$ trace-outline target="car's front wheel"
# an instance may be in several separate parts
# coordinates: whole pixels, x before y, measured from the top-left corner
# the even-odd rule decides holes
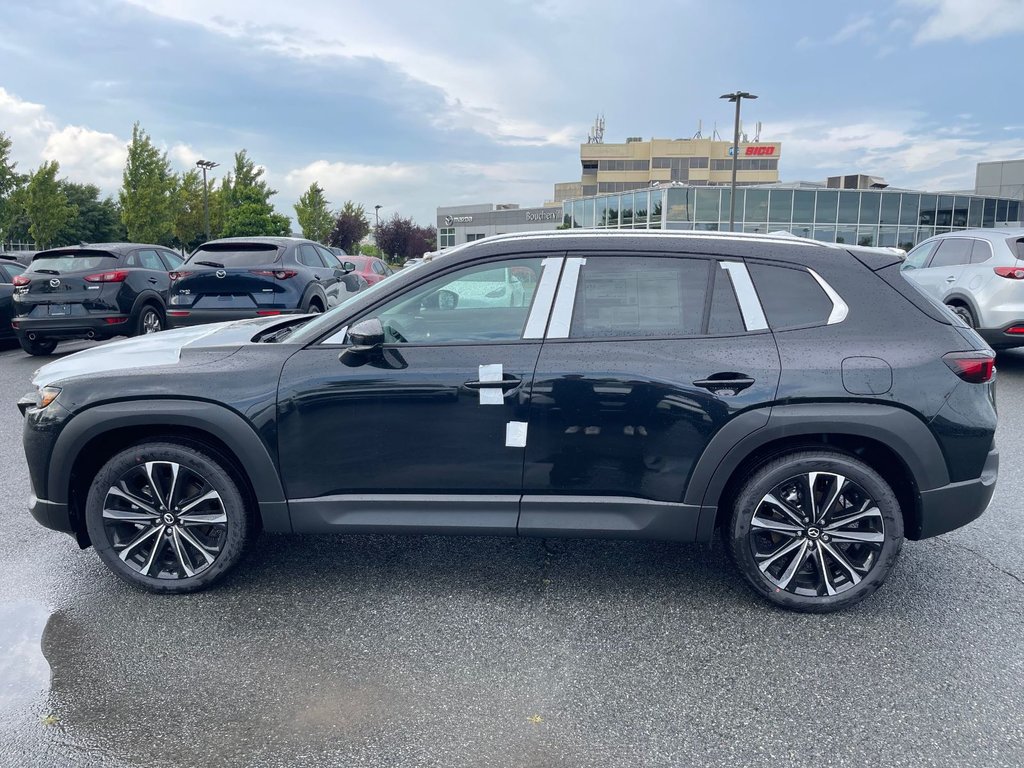
[[[200,447],[160,440],[139,444],[118,453],[105,463],[92,483],[87,500],[85,516],[88,533],[99,556],[112,571],[131,584],[158,593],[183,593],[201,590],[221,578],[240,559],[254,526],[241,489],[220,458]]]
[[[903,521],[898,501],[888,483],[866,463],[846,454],[823,450],[794,452],[771,461],[754,472],[737,494],[729,522],[723,533],[729,554],[755,591],[781,607],[806,612],[828,612],[851,606],[873,593],[884,582],[895,562],[903,543]]]

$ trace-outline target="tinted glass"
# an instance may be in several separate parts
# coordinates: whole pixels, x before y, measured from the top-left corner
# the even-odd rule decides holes
[[[111,268],[118,263],[118,257],[112,254],[96,251],[89,252],[42,254],[35,256],[26,271],[28,273],[53,273],[64,274],[79,271]]]
[[[386,270],[382,262],[374,261],[372,264],[372,270],[377,274],[382,275],[386,275]]]
[[[298,262],[309,267],[320,268],[325,266],[316,250],[313,246],[306,244],[298,246],[297,253],[297,258]]]
[[[863,225],[874,225],[878,223],[881,200],[881,194],[876,192],[861,192],[860,215],[860,223]]]
[[[340,268],[343,261],[348,260],[347,257],[340,256],[321,246],[316,246],[316,249],[324,263],[330,268]]]
[[[745,332],[745,328],[729,271],[717,268],[714,272],[714,284],[708,330],[708,334],[736,334]]]
[[[920,196],[916,194],[901,194],[900,225],[916,225],[918,222],[918,217],[920,201]]]
[[[0,265],[0,282],[10,283],[14,276],[18,275],[25,271],[25,267],[17,263],[11,262],[5,262]]]
[[[280,257],[280,252],[277,246],[260,244],[228,244],[210,244],[202,246],[185,260],[187,264],[195,264],[201,261],[220,265],[224,267],[243,267],[267,265],[277,262]]]
[[[140,267],[144,269],[162,271],[166,269],[157,252],[153,250],[142,250],[131,254],[125,262],[129,266]]]
[[[949,238],[941,241],[941,242],[929,265],[931,267],[944,267],[971,263],[972,240],[967,238]]]
[[[900,207],[901,194],[889,193],[887,194],[881,194],[880,219],[880,224],[898,224]]]
[[[937,203],[937,197],[934,195],[920,195],[920,208],[919,212],[918,223],[923,226],[935,226],[935,211]]]
[[[445,343],[514,340],[520,339],[531,306],[535,287],[540,276],[542,258],[512,260],[466,268],[441,276],[390,302],[376,313],[384,328],[386,342],[391,343],[441,344]],[[381,281],[376,285],[385,285],[387,281]]]
[[[650,257],[590,257],[581,269],[570,333],[570,338],[635,337],[664,337],[700,334],[702,325],[710,262],[705,260]]]
[[[790,190],[772,190],[770,194],[769,221],[789,225],[793,214],[793,192]]]
[[[835,224],[837,219],[837,215],[838,193],[831,191],[819,191],[816,195],[816,203],[815,222],[825,224]]]
[[[184,263],[184,258],[177,254],[169,251],[161,251],[161,255],[168,269],[175,269]]]
[[[814,193],[810,191],[798,191],[794,192],[793,211],[793,221],[799,223],[809,223],[813,221],[814,215]]]
[[[860,193],[853,191],[840,191],[838,211],[838,222],[840,225],[847,224],[855,224],[858,222]]]
[[[832,303],[816,280],[805,270],[750,263],[748,267],[769,324],[773,330],[826,323],[833,308]]]
[[[984,262],[993,256],[991,245],[987,241],[981,240],[974,240],[971,255],[971,264]]]
[[[747,189],[744,210],[744,220],[747,222],[763,222],[767,221],[768,206],[768,190],[761,190]],[[739,197],[736,202],[739,203]]]
[[[925,264],[938,244],[937,240],[932,242],[924,243],[910,251],[901,267],[902,270],[917,269],[924,268]]]
[[[695,189],[695,220],[703,222],[719,222],[719,200],[720,194],[718,189]]]

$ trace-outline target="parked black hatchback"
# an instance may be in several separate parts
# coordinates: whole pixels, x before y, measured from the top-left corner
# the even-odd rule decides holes
[[[234,565],[256,531],[463,533],[540,537],[593,536],[707,542],[718,528],[731,557],[753,590],[780,606],[803,611],[831,611],[856,603],[880,587],[906,539],[925,539],[966,524],[984,512],[998,475],[993,354],[977,335],[902,279],[897,255],[780,238],[690,233],[563,233],[500,236],[450,250],[428,264],[393,276],[318,318],[273,318],[179,331],[80,353],[39,370],[36,392],[24,399],[24,442],[34,490],[31,511],[43,525],[71,533],[125,580],[157,592],[187,592],[210,585]]]
[[[129,243],[112,243],[67,247],[38,252],[23,273],[13,278],[15,316],[11,324],[23,349],[33,355],[50,355],[62,339],[107,339],[115,336],[148,334],[162,330],[166,324],[166,303],[170,281],[167,273],[182,263],[182,256],[161,246]]]
[[[246,318],[275,316],[285,314],[318,314],[336,306],[353,294],[366,287],[366,282],[355,273],[355,265],[350,262],[341,262],[330,250],[309,240],[278,237],[250,237],[213,240],[200,246],[180,269],[173,273],[169,317],[172,328]]]

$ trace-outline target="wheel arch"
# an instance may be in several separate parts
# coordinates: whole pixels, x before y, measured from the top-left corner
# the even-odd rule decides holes
[[[89,546],[83,518],[84,501],[93,478],[100,467],[118,451],[148,439],[168,439],[205,447],[225,461],[254,506],[260,527],[272,532],[291,532],[291,526],[287,503],[276,465],[265,445],[250,425],[238,414],[222,406],[210,402],[190,400],[139,400],[96,406],[73,417],[64,428],[54,447],[47,477],[47,485],[53,501],[68,504],[72,523],[80,545]]]
[[[948,305],[957,304],[961,304],[965,306],[969,309],[977,323],[981,324],[981,315],[977,304],[971,296],[959,290],[955,290],[949,294],[944,298],[944,303]]]
[[[303,309],[311,302],[314,297],[318,298],[322,305],[321,310],[325,311],[330,307],[323,287],[314,281],[311,281],[307,286],[300,299],[299,305],[296,309]]]
[[[892,487],[901,505],[907,538],[916,539],[921,529],[920,492],[949,484],[947,464],[936,440],[923,420],[906,410],[891,406],[867,403],[813,403],[772,407],[764,426],[735,441],[721,433],[709,443],[693,472],[687,489],[686,502],[701,505],[697,540],[709,540],[721,515],[729,513],[731,500],[744,480],[757,467],[779,455],[797,450],[827,447],[840,450],[864,461],[882,476]],[[723,436],[730,444],[717,442]]]
[[[156,290],[147,290],[138,294],[135,299],[132,306],[129,323],[133,326],[137,323],[143,308],[147,306],[151,306],[158,310],[166,324],[166,306],[163,297]]]

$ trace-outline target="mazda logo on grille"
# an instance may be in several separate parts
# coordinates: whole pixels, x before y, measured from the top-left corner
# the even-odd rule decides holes
[[[215,272],[217,278],[225,278],[226,276],[226,271],[222,269],[218,270]]]
[[[54,278],[49,280],[49,284],[51,288],[56,288],[60,286],[61,282],[58,278]]]

